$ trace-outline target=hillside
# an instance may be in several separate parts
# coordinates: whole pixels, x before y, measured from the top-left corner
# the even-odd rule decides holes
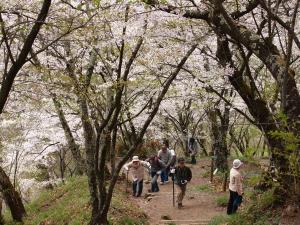
[[[42,191],[34,201],[26,206],[27,212],[27,216],[24,222],[24,225],[80,225],[88,224],[91,213],[91,209],[89,206],[89,195],[87,181],[87,177],[73,177],[66,181],[67,182],[49,191]],[[127,197],[123,190],[116,188],[113,199],[110,211],[109,220],[112,225],[116,224],[121,225],[132,225],[145,224],[147,220],[146,215],[129,199]],[[8,213],[5,213],[6,224],[13,225],[18,225],[12,221]],[[120,185],[121,189],[125,185]]]

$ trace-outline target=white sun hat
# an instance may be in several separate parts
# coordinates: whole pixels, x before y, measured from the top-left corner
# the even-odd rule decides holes
[[[132,161],[135,162],[140,161],[138,156],[133,156]]]
[[[235,159],[233,162],[233,167],[234,169],[238,169],[243,163],[238,159]]]

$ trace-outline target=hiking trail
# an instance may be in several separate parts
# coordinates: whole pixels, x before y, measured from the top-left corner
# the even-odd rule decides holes
[[[224,195],[224,193],[217,193],[213,191],[203,191],[197,190],[197,186],[202,185],[209,185],[209,178],[203,178],[203,173],[209,170],[210,160],[201,160],[195,165],[186,164],[191,168],[193,175],[193,179],[188,185],[186,195],[183,201],[184,208],[178,210],[177,205],[173,208],[172,182],[171,179],[168,184],[161,185],[159,184],[160,191],[157,193],[151,193],[152,196],[146,198],[144,197],[150,187],[150,184],[144,184],[143,197],[139,198],[131,197],[144,212],[148,215],[150,225],[165,225],[170,224],[175,225],[207,225],[210,220],[215,216],[225,214],[226,209],[218,206],[216,200],[218,196]],[[177,194],[175,189],[175,200]]]

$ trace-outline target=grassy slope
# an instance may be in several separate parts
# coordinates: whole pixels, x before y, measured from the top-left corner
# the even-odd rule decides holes
[[[87,177],[76,177],[68,180],[65,185],[61,185],[53,190],[41,192],[38,198],[28,205],[26,207],[28,215],[25,220],[25,225],[64,225],[68,224],[73,225],[78,225],[87,224],[90,217],[89,194],[87,182]],[[132,203],[128,199],[123,190],[116,188],[113,199],[109,217],[110,224],[116,224],[120,225],[122,224],[131,225],[144,224],[146,220],[145,214]],[[11,225],[16,223],[12,222],[7,213],[6,215],[6,222]]]

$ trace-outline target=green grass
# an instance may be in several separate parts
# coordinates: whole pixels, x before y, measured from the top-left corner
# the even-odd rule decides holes
[[[226,223],[228,220],[228,216],[224,215],[220,215],[215,217],[207,224],[210,225],[220,225]]]
[[[121,225],[141,225],[145,224],[146,221],[132,218],[126,217],[122,219],[116,224]]]
[[[203,185],[199,185],[195,186],[195,190],[197,191],[204,192],[212,192],[213,191],[211,186],[208,184],[201,184]]]
[[[60,185],[53,190],[49,191],[42,191],[36,199],[26,206],[27,216],[24,221],[24,225],[35,225],[39,224],[56,225],[64,225],[68,224],[73,225],[81,225],[88,224],[90,218],[91,210],[89,202],[90,199],[86,177],[72,177],[64,185]],[[144,224],[146,220],[146,217],[143,212],[127,199],[126,194],[116,188],[112,201],[111,208],[109,215],[110,224],[139,225]],[[4,215],[7,225],[16,225],[17,223],[13,222],[8,211]]]
[[[216,198],[216,202],[219,207],[226,207],[228,203],[228,195],[223,195],[221,196]]]
[[[280,216],[280,208],[277,208],[278,204],[280,204],[280,199],[274,194],[274,190],[269,190],[262,193],[253,193],[253,198],[250,204],[243,210],[239,209],[237,213],[229,216],[225,215],[217,216],[210,221],[209,225],[219,225],[223,224],[234,225],[277,225],[279,224]],[[220,198],[219,202],[225,202],[225,200]]]
[[[209,170],[205,171],[202,175],[203,178],[209,178],[211,174],[211,172],[212,171]]]

